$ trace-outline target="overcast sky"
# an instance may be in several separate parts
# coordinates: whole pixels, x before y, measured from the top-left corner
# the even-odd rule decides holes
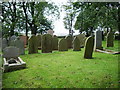
[[[60,13],[60,19],[56,20],[54,23],[54,30],[53,28],[54,32],[54,35],[61,36],[68,35],[69,34],[69,30],[66,30],[64,27],[63,19],[65,15],[65,12],[63,11],[61,12]],[[66,4],[67,0],[50,0],[53,2],[57,5],[60,6],[64,4]],[[75,30],[74,36],[76,34],[80,34],[78,32],[80,31]],[[48,1],[49,0],[47,0],[47,1]]]

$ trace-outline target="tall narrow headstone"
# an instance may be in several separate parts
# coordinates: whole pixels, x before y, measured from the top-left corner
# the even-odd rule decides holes
[[[75,37],[73,41],[73,51],[81,51],[80,45],[80,41],[79,41],[78,37]]]
[[[58,40],[57,36],[54,35],[52,38],[53,39],[52,42],[53,46],[52,44],[53,50],[58,50]]]
[[[42,42],[41,40],[42,44],[42,53],[52,53],[52,35],[48,34],[44,34],[42,37]]]
[[[24,43],[21,39],[20,41],[20,38],[17,38],[14,42],[14,46],[18,48],[19,48],[20,55],[21,55],[25,54]]]
[[[81,34],[77,35],[77,36],[80,42],[80,47],[84,47],[85,46],[85,42],[86,38],[84,34]]]
[[[36,36],[34,34],[33,37],[32,35],[28,41],[28,53],[30,54],[34,53],[38,53],[38,40]]]
[[[68,48],[72,48],[72,40],[73,40],[72,36],[68,35],[70,36],[66,36],[65,39],[66,39]]]
[[[95,32],[95,40],[94,44],[95,42],[94,49],[102,49],[102,31],[98,30]]]
[[[40,50],[41,46],[41,35],[37,35],[38,41],[38,47]]]
[[[90,36],[86,39],[85,44],[85,49],[84,54],[84,58],[89,59],[93,58],[92,57],[93,50],[94,46],[94,37]]]
[[[63,38],[63,40],[62,38],[59,42],[58,49],[60,51],[68,51],[67,40]]]
[[[113,33],[112,31],[109,31],[107,35],[107,47],[113,47],[114,45],[113,40],[114,42],[114,38]]]

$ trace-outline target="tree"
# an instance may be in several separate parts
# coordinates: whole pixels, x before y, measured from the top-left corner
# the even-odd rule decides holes
[[[63,5],[63,7],[66,13],[66,16],[64,18],[64,24],[65,28],[69,30],[69,35],[73,35],[72,29],[73,29],[74,20],[77,13],[76,12],[76,11],[73,6],[73,2],[71,0],[67,2],[67,5]]]
[[[117,29],[118,13],[117,14],[118,10],[118,3],[113,3],[101,2],[97,3],[93,2],[92,3],[88,2],[90,3],[85,2],[81,3],[82,2],[77,2],[73,3],[77,10],[80,11],[74,26],[76,28],[74,29],[79,29],[82,33],[82,31],[86,31],[89,35],[90,34],[96,29],[99,27],[104,28],[111,28],[111,30],[115,30]]]

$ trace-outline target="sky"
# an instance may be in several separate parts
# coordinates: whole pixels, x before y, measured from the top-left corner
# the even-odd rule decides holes
[[[60,19],[57,20],[53,23],[54,27],[53,32],[54,30],[54,35],[61,36],[65,36],[69,34],[69,30],[65,29],[64,26],[63,19],[65,15],[65,11],[61,11],[63,12],[60,12]],[[60,6],[64,4],[66,4],[67,0],[50,0],[53,2],[57,5],[61,5]],[[75,35],[79,34],[79,31],[78,30],[74,30],[75,33],[73,34]],[[47,0],[47,1],[48,1],[49,0]]]

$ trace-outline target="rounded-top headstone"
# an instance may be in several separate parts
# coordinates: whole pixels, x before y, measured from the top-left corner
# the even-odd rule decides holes
[[[73,41],[73,51],[81,51],[80,45],[80,41],[79,41],[78,37],[75,37]]]
[[[92,36],[90,36],[86,39],[85,44],[85,49],[84,54],[84,58],[89,59],[93,58],[92,57],[92,55],[94,47],[94,37]]]
[[[68,48],[72,48],[72,41],[73,39],[71,35],[69,35],[64,38],[66,39]]]
[[[53,39],[52,42],[53,46],[52,44],[53,50],[58,50],[58,40],[57,36],[54,35],[52,38]]]
[[[107,47],[113,47],[114,45],[113,40],[114,42],[114,38],[113,33],[112,31],[109,31],[107,35]]]
[[[41,39],[42,45],[42,53],[52,53],[52,35],[48,34],[44,34],[43,36],[42,34],[42,41]]]
[[[63,38],[63,40],[62,38],[59,42],[58,50],[61,51],[68,51],[67,40]]]
[[[84,34],[81,34],[77,35],[77,36],[80,42],[80,47],[84,47],[85,46],[85,42],[86,38]]]
[[[30,37],[28,41],[28,53],[30,54],[34,53],[38,53],[38,40],[36,36],[34,35]]]

